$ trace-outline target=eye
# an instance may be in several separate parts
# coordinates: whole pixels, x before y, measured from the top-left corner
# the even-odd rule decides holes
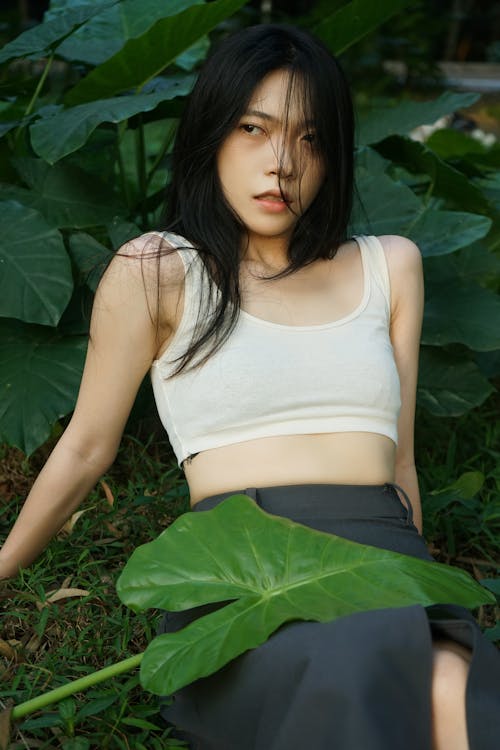
[[[245,123],[240,125],[240,129],[244,131],[246,133],[253,136],[259,135],[263,133],[263,129],[260,127],[256,125],[248,123]]]
[[[312,132],[310,132],[305,134],[302,138],[302,140],[309,144],[313,145],[317,145],[317,138],[316,133]]]

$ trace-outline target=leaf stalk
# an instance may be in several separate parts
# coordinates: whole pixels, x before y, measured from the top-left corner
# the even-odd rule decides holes
[[[33,712],[42,709],[51,704],[56,703],[76,693],[87,689],[106,680],[121,674],[132,670],[139,666],[143,657],[143,652],[108,666],[79,679],[72,681],[41,695],[17,705],[12,709],[11,718],[14,721],[18,720]]]
[[[136,130],[136,160],[137,172],[140,200],[140,206],[141,218],[143,229],[147,229],[147,210],[146,206],[147,194],[146,151],[145,142],[144,125],[142,115],[139,115],[139,126]]]
[[[54,53],[52,53],[47,60],[44,68],[31,99],[27,106],[23,116],[23,120],[31,114],[43,88],[54,58]],[[14,143],[17,143],[21,132],[25,125],[21,124],[16,130],[14,137]]]

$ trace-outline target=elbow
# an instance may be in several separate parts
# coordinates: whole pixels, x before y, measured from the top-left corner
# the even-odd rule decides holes
[[[118,451],[119,443],[105,441],[97,439],[83,439],[79,436],[72,433],[69,426],[61,438],[56,448],[68,454],[71,461],[76,461],[82,468],[84,472],[96,480],[106,472],[114,462]]]
[[[91,467],[98,477],[99,477],[106,473],[115,460],[118,452],[118,446],[111,447],[108,445],[101,446],[95,445],[92,450],[82,455],[83,460]]]

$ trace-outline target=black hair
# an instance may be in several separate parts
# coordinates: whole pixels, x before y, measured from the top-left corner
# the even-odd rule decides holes
[[[304,30],[281,24],[264,24],[243,29],[225,38],[211,53],[204,64],[180,120],[172,156],[172,175],[167,191],[167,201],[162,228],[183,236],[196,248],[205,267],[210,293],[217,289],[216,309],[209,319],[201,308],[193,340],[179,362],[176,373],[206,360],[226,340],[237,321],[240,306],[239,267],[247,229],[224,198],[217,171],[217,157],[220,147],[243,115],[255,89],[268,73],[282,69],[289,73],[287,100],[299,93],[304,115],[314,120],[315,146],[325,168],[325,180],[312,204],[297,220],[289,245],[287,267],[273,278],[284,276],[320,258],[333,258],[340,244],[346,240],[353,199],[354,119],[350,90],[338,61],[320,41]]]

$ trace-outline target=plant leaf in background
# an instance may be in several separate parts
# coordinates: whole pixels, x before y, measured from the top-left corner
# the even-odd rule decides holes
[[[484,285],[486,280],[494,284],[496,279],[500,278],[500,255],[489,250],[485,242],[477,242],[469,245],[454,256],[454,269],[462,279],[474,280]]]
[[[442,128],[431,134],[427,142],[428,147],[442,159],[462,157],[472,155],[487,155],[490,149],[474,138],[472,138],[469,134],[449,128]]]
[[[225,500],[211,511],[183,514],[155,540],[136,549],[121,574],[116,589],[122,602],[136,611],[154,607],[177,611],[205,604],[235,600],[222,608],[200,618],[179,631],[157,637],[147,648],[141,666],[141,682],[146,689],[161,695],[169,694],[198,678],[212,673],[243,652],[262,643],[282,624],[295,619],[325,621],[368,609],[453,602],[471,608],[494,601],[494,596],[461,570],[386,550],[360,544],[312,529],[284,518],[267,514],[246,496],[236,495]]]
[[[426,208],[416,219],[408,231],[418,244],[424,258],[452,253],[461,248],[473,243],[486,235],[491,228],[492,222],[488,217],[472,213],[457,211],[436,210],[432,208]]]
[[[382,235],[391,233],[404,235],[406,229],[424,209],[422,202],[418,196],[406,185],[391,178],[386,172],[390,164],[371,148],[366,147],[357,152],[356,163],[356,180],[357,188],[362,200],[362,208],[356,203],[354,207],[352,221],[353,233]]]
[[[155,23],[162,18],[175,15],[193,5],[202,4],[205,0],[168,0],[160,3],[156,0],[122,0],[92,17],[57,47],[57,55],[65,57],[69,60],[78,60],[94,66],[99,65],[119,51],[129,39],[141,36]],[[45,19],[50,20],[61,14],[65,15],[74,0],[52,0],[50,10],[46,13]]]
[[[208,4],[196,5],[173,17],[161,19],[140,37],[129,40],[118,53],[91,72],[74,87],[65,97],[65,102],[70,106],[112,96],[128,89],[139,89],[173,62],[183,52],[218,24],[245,4],[245,0],[216,0]]]
[[[86,329],[78,320],[78,310],[88,307],[107,250],[158,225],[169,170],[172,140],[183,99],[196,75],[195,67],[208,48],[208,33],[223,34],[229,25],[245,25],[249,9],[244,0],[145,0],[139,3],[134,0],[52,0],[43,22],[6,45],[0,53],[5,81],[0,109],[0,137],[4,158],[0,162],[0,201],[15,201],[57,231],[46,245],[43,234],[33,238],[34,268],[17,268],[13,250],[0,242],[8,264],[2,278],[0,316],[59,326],[59,334],[71,336]],[[447,350],[441,353],[454,390],[445,391],[435,356],[419,392],[421,404],[436,414],[460,413],[483,401],[491,390],[483,376],[493,379],[498,375],[498,341],[492,317],[498,314],[495,255],[500,247],[500,184],[496,175],[500,164],[500,146],[489,147],[449,128],[434,133],[424,145],[408,139],[415,128],[475,103],[478,94],[448,91],[427,102],[374,96],[361,82],[357,163],[358,188],[364,206],[353,214],[352,233],[408,235],[422,250],[429,305],[425,323],[423,352],[441,345],[461,346],[464,358],[451,372]],[[313,28],[333,51],[346,50],[396,13],[403,13],[409,5],[405,0],[352,0],[334,12],[324,4],[320,23]],[[37,308],[30,278],[39,273],[45,252],[49,270],[38,291],[42,299]],[[11,67],[9,59],[26,56],[36,61],[49,55],[42,73],[25,62]],[[73,274],[76,284],[68,305],[72,281],[68,275],[68,257],[61,241],[74,259]],[[32,85],[19,87],[16,69],[25,77],[34,74]],[[28,245],[23,245],[22,258],[30,260]],[[241,13],[228,24],[228,19],[241,8]],[[439,261],[449,267],[445,276]]]
[[[70,254],[80,273],[81,279],[91,290],[95,292],[103,270],[112,258],[113,254],[108,248],[97,241],[92,236],[82,232],[72,234],[69,241],[70,245]]]
[[[2,291],[0,298],[0,315],[19,319],[23,321],[56,326],[68,303],[73,289],[73,281],[70,260],[65,249],[62,237],[59,231],[49,224],[39,212],[12,201],[0,202],[0,283]]]
[[[106,122],[119,123],[137,114],[153,110],[162,102],[168,101],[178,96],[185,96],[191,89],[194,81],[193,77],[184,75],[170,78],[159,90],[149,93],[102,99],[55,112],[50,116],[38,119],[30,128],[31,141],[34,151],[51,165],[55,162],[83,146],[97,126]]]
[[[102,2],[95,2],[79,5],[66,9],[64,13],[54,18],[25,31],[15,39],[4,46],[0,53],[0,64],[14,58],[30,56],[36,59],[46,56],[60,43],[93,16],[115,4],[119,0],[106,0]]]
[[[409,4],[409,0],[379,0],[375,3],[358,0],[352,0],[313,28],[314,33],[322,39],[336,55],[339,55],[355,43],[374,30],[396,13],[401,11]]]
[[[368,224],[363,223],[362,213],[358,209],[354,216],[353,222],[357,232],[380,234],[398,234],[411,237],[419,246],[424,257],[451,253],[484,237],[490,229],[492,222],[488,217],[463,211],[448,211],[435,207],[432,202],[424,203],[407,185],[390,177],[386,172],[392,164],[372,149],[365,147],[359,153],[356,161],[358,190],[362,197],[363,207],[369,218]]]
[[[69,412],[75,402],[79,386],[87,342],[86,336],[62,336],[53,328],[23,324],[15,320],[2,319],[0,323],[0,439],[18,447],[28,455],[48,439],[55,421]]]
[[[450,285],[445,289],[442,284],[433,284],[431,276],[427,283],[422,340],[426,344],[441,345],[451,343],[461,343],[477,351],[488,351],[500,348],[500,297],[492,291],[473,282],[461,279],[457,274]]]
[[[357,141],[359,146],[377,143],[392,135],[407,135],[416,128],[425,124],[431,124],[443,116],[472,105],[480,96],[475,93],[466,93],[444,92],[437,98],[423,102],[409,101],[391,102],[387,101],[382,104],[376,105],[360,115],[359,127],[357,135]]]
[[[419,404],[436,416],[444,417],[459,416],[484,402],[488,396],[492,394],[494,390],[488,381],[482,374],[475,363],[466,359],[462,356],[453,355],[438,347],[422,346],[420,353],[419,373],[417,395]]]
[[[111,222],[117,214],[125,214],[126,210],[107,184],[79,167],[64,163],[58,164],[52,167],[41,159],[26,158],[14,161],[25,182],[29,184],[30,189],[16,186],[2,185],[0,191],[0,197],[17,201],[28,207],[34,208],[41,213],[50,225],[60,228],[83,228]]]
[[[461,172],[443,161],[424,144],[406,137],[396,135],[389,137],[377,145],[377,151],[394,163],[401,165],[411,172],[417,174],[427,174],[432,182],[432,194],[455,202],[459,205],[466,205],[469,212],[487,213],[490,207],[483,191]]]

